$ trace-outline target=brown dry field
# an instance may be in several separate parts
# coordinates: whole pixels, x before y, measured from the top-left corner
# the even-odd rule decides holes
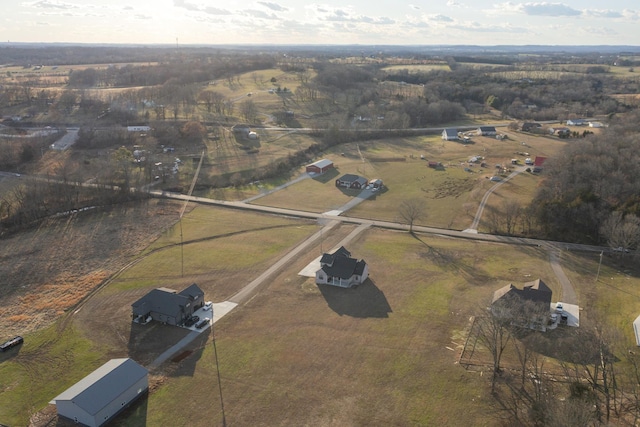
[[[146,247],[177,221],[180,204],[164,200],[150,200],[142,206],[131,203],[95,212],[74,214],[62,219],[52,219],[44,222],[34,229],[3,238],[0,248],[0,328],[4,335],[23,334],[51,324],[112,275],[124,267]]]

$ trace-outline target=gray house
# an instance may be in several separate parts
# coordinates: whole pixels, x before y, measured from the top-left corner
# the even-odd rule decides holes
[[[94,427],[102,426],[113,418],[141,396],[145,395],[148,389],[148,371],[130,358],[111,359],[106,363],[59,395],[49,403],[56,405],[58,415],[85,426]]]
[[[195,283],[178,293],[177,291],[167,288],[160,288],[154,289],[134,303],[132,305],[132,314],[134,319],[145,319],[150,316],[154,320],[173,325],[181,325],[192,316],[195,311],[204,305],[204,293]]]
[[[492,299],[491,310],[495,316],[502,317],[511,321],[512,324],[537,330],[545,331],[550,314],[550,307],[552,296],[552,291],[540,278],[534,281],[525,283],[523,289],[519,289],[512,284],[507,285],[495,291]]]
[[[497,135],[497,131],[495,127],[493,126],[481,126],[477,129],[476,133],[481,136],[495,136]]]
[[[365,261],[352,258],[350,252],[343,247],[341,247],[332,254],[326,253],[321,257],[320,262],[321,267],[316,273],[316,284],[326,284],[346,288],[356,286],[363,283],[368,277],[368,267]]]
[[[447,128],[443,130],[442,135],[442,139],[445,140],[450,141],[455,141],[459,140],[458,132],[457,129],[451,128]]]
[[[336,180],[336,186],[339,187],[354,189],[361,189],[365,187],[368,182],[366,178],[357,175],[351,174],[346,174]]]

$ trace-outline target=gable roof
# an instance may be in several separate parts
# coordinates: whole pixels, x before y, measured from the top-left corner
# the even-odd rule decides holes
[[[458,133],[457,129],[453,128],[445,128],[444,131],[448,138],[449,137],[458,137]]]
[[[331,160],[327,159],[322,159],[308,165],[306,166],[315,166],[321,169],[331,165],[334,163]]]
[[[56,397],[51,403],[58,401],[71,401],[90,415],[94,415],[130,387],[148,374],[147,370],[130,358],[119,358],[110,360]]]
[[[351,257],[351,253],[342,246],[331,254],[324,253],[320,261],[321,268],[327,275],[344,279],[348,279],[355,275],[362,275],[366,266],[366,262],[363,260],[358,261],[357,259]]]
[[[534,161],[534,166],[542,166],[546,160],[548,158],[540,156],[536,156],[535,160]]]
[[[336,257],[351,257],[351,253],[343,246],[339,247],[334,253],[330,254],[328,253],[324,253],[321,258],[320,263],[323,264],[332,264]]]
[[[522,290],[519,289],[512,284],[507,285],[495,291],[492,300],[492,304],[498,301],[505,301],[511,298],[517,298],[520,300],[531,301],[537,303],[551,304],[552,291],[540,278],[534,281],[525,283],[525,284]]]
[[[351,183],[361,181],[359,180],[364,180],[366,183],[366,179],[354,174],[346,174],[341,177],[338,180],[342,182],[347,182]]]
[[[152,290],[147,294],[132,304],[134,314],[145,314],[153,311],[174,316],[178,316],[181,311],[180,307],[186,307],[188,303],[192,302],[199,297],[204,296],[204,292],[195,283],[178,293],[174,289],[164,288],[157,288]]]
[[[496,128],[493,126],[480,126],[479,128],[481,132],[496,132]]]

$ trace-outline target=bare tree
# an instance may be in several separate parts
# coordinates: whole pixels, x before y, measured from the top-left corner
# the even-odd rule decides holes
[[[493,364],[493,372],[491,386],[492,393],[494,393],[497,378],[501,371],[501,359],[504,351],[512,337],[508,327],[510,321],[509,316],[504,316],[492,310],[487,310],[487,312],[476,319],[477,325],[477,333],[478,341],[491,353]]]
[[[517,201],[509,199],[504,202],[503,207],[503,217],[506,230],[505,230],[508,235],[511,235],[515,229],[517,221],[520,216],[522,209],[521,205]]]
[[[623,215],[620,211],[616,211],[611,213],[607,219],[603,223],[600,228],[601,235],[607,240],[607,244],[613,248],[621,248],[625,250],[640,244],[640,218],[632,214]]]
[[[409,199],[402,202],[399,207],[399,214],[403,221],[405,221],[409,226],[409,232],[413,234],[413,227],[414,223],[418,221],[426,218],[425,203],[420,199]]]

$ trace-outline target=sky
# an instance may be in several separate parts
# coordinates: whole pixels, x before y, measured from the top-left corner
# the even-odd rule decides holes
[[[11,42],[119,43],[150,44],[298,44],[427,45],[635,45],[640,45],[640,0],[566,0],[562,2],[533,2],[473,0],[334,0],[315,2],[304,0],[269,0],[265,1],[221,0],[2,0],[2,12],[0,16],[0,45]]]

